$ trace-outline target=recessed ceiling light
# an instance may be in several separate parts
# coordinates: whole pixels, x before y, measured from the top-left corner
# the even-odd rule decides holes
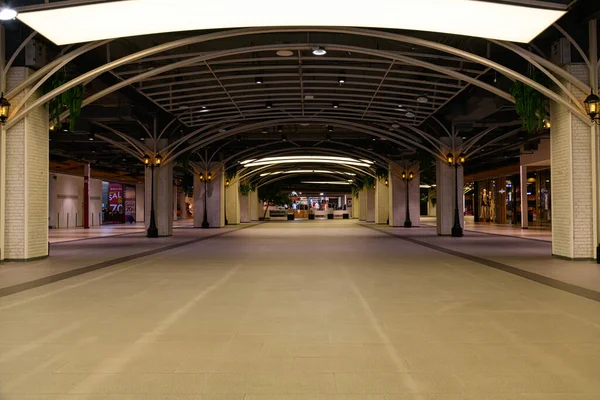
[[[283,128],[280,126],[277,127],[277,132],[279,133],[283,132]]]
[[[262,84],[263,82],[263,78],[261,77],[256,77],[255,79],[255,83],[258,84]]]
[[[392,124],[391,127],[395,129],[399,128],[401,126],[398,124]]]
[[[277,55],[281,57],[289,57],[293,55],[294,53],[290,50],[280,50],[276,52]]]
[[[463,137],[460,139],[465,140],[467,139],[467,137]]]
[[[272,102],[266,102],[265,108],[266,107],[267,109],[271,109],[273,105]]]
[[[346,82],[345,77],[341,76],[339,77],[338,78],[338,83],[342,84]]]
[[[417,102],[422,103],[426,103],[430,100],[427,97],[422,95],[422,96],[417,97]]]
[[[15,19],[18,13],[13,9],[10,8],[10,7],[4,6],[0,9],[0,20],[5,20],[3,21]]]
[[[332,104],[334,109],[340,108],[339,107],[339,103],[337,102],[333,102]]]
[[[332,126],[328,126],[327,129],[328,132],[332,132],[333,131],[333,127]]]
[[[415,117],[415,113],[414,113],[410,111],[409,111],[407,112],[406,112],[405,116],[408,118],[413,118]]]
[[[266,129],[262,129],[261,132],[263,134],[267,134],[268,132],[268,130]]]
[[[200,111],[199,109],[197,112],[202,113],[209,112],[209,110],[206,106],[202,106]]]
[[[327,52],[325,48],[321,47],[317,47],[312,49],[312,54],[316,56],[323,56],[327,54]]]
[[[314,100],[314,95],[305,95],[305,100]]]

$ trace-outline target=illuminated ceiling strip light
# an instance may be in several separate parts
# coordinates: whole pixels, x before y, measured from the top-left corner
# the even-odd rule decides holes
[[[261,166],[270,165],[274,165],[288,163],[321,163],[326,164],[349,165],[356,166],[369,167],[370,165],[365,163],[357,162],[342,161],[332,160],[316,160],[309,159],[311,160],[305,160],[301,159],[299,160],[296,159],[292,160],[267,161],[259,161],[250,163],[245,165],[247,167]]]
[[[242,161],[241,164],[244,165],[256,161],[261,161],[259,162],[267,161],[290,160],[305,159],[309,160],[322,159],[342,161],[358,162],[359,160],[347,157],[323,156],[281,156],[279,157],[267,157],[259,159],[254,159]],[[370,162],[367,160],[360,160],[366,162]]]
[[[336,185],[350,185],[350,183],[349,182],[335,181],[303,181],[300,183],[307,184],[317,184]]]
[[[470,0],[370,0],[368,8],[357,0],[351,0],[343,3],[343,12],[340,12],[341,3],[337,1],[304,0],[301,6],[290,12],[289,3],[276,0],[232,0],[210,1],[188,0],[126,0],[19,13],[17,18],[48,39],[58,45],[168,32],[249,27],[322,26],[357,27],[412,30],[454,34],[528,43],[567,12],[562,11]]]
[[[360,159],[360,161],[370,164],[372,164],[375,162],[368,160],[364,159]]]
[[[327,173],[331,174],[335,173],[334,171],[322,170],[290,170],[288,171],[279,171],[268,173],[264,173],[260,174],[260,177],[264,177],[264,176],[281,174],[306,173]]]

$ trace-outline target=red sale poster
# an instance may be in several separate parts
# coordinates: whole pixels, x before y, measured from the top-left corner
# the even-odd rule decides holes
[[[109,212],[117,214],[124,214],[123,195],[123,185],[114,183],[109,183]]]

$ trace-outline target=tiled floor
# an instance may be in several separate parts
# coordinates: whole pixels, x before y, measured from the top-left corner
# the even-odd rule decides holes
[[[349,400],[592,400],[600,397],[600,303],[566,292],[347,221],[309,221],[291,224],[267,223],[115,265],[0,298],[0,399],[79,399]],[[414,231],[419,240],[437,240],[424,229]]]

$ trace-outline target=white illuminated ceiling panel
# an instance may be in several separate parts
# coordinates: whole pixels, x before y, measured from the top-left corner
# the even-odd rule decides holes
[[[402,29],[447,33],[520,42],[529,42],[563,15],[564,11],[524,7],[469,0],[349,0],[304,0],[297,2],[274,0],[129,0],[20,13],[17,18],[58,45],[140,35],[181,31],[251,27],[320,26],[359,27]]]

